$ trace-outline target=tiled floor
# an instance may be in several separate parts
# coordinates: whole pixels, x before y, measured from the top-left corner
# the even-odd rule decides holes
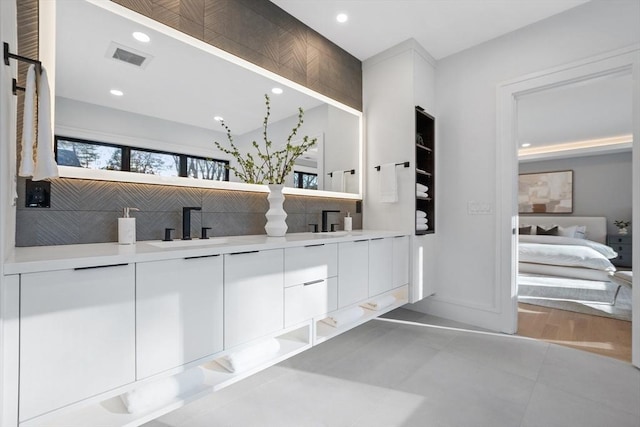
[[[393,317],[418,322],[414,323],[373,320],[295,357],[147,424],[146,427],[314,427],[395,427],[556,427],[636,427],[640,426],[640,371],[627,363],[597,355],[525,338],[458,329],[461,325],[445,321],[436,326],[421,324],[432,319],[418,313],[400,309],[392,313]]]

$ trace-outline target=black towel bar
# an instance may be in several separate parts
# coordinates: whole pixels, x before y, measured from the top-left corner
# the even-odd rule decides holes
[[[405,168],[409,168],[410,166],[410,162],[408,161],[405,162],[395,163],[395,166],[402,166]],[[380,171],[381,166],[379,165],[374,168],[378,171]]]
[[[355,173],[355,169],[350,169],[352,170],[345,170],[341,172],[346,173],[344,174],[348,173],[352,175],[356,174]],[[331,177],[333,176],[333,172],[330,172],[326,174]],[[336,172],[338,172],[337,170]]]

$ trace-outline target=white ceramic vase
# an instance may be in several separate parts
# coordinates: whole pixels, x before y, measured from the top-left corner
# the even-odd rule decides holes
[[[283,208],[284,196],[282,191],[284,186],[283,184],[267,184],[269,190],[269,194],[267,198],[269,202],[269,208],[266,214],[267,221],[265,227],[267,235],[273,237],[281,237],[285,235],[288,227],[285,220],[286,220],[287,215]]]
[[[624,228],[619,228],[619,235],[627,235],[628,233],[628,231],[626,227],[622,227]]]

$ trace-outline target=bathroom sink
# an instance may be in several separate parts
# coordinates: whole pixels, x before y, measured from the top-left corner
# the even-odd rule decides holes
[[[201,239],[183,240],[161,241],[150,241],[145,243],[155,247],[164,248],[190,247],[201,246],[214,245],[227,243],[228,239],[223,237],[218,238]]]
[[[340,237],[344,236],[349,235],[349,231],[335,231],[331,232],[321,232],[313,233],[313,236],[319,238],[323,238]]]

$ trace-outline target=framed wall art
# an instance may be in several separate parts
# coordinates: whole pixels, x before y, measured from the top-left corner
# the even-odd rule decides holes
[[[573,212],[573,170],[563,171],[520,174],[518,186],[518,210],[520,214],[535,213],[550,213],[569,214]]]

